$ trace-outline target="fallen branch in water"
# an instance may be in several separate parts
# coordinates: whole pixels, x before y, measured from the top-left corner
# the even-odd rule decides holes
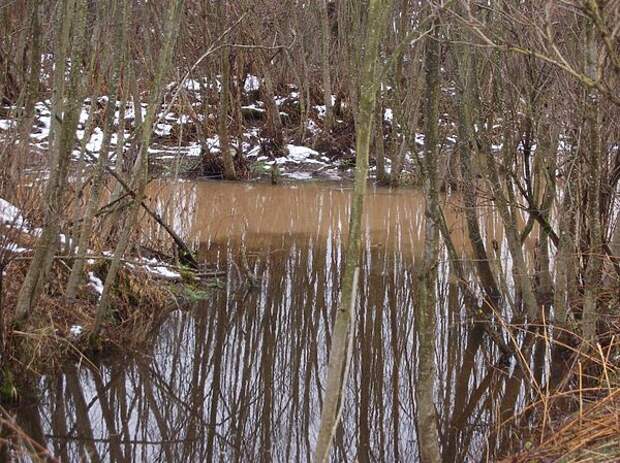
[[[148,215],[160,225],[173,240],[177,246],[180,252],[180,262],[196,269],[200,266],[195,259],[191,250],[179,235],[154,211],[143,201],[140,204],[142,208],[146,211]],[[112,175],[124,189],[128,195],[135,199],[137,195],[135,192],[115,170],[108,166],[105,166],[106,171]],[[96,160],[97,158],[89,152],[87,154],[91,160]]]
[[[221,270],[204,271],[200,272],[193,268],[184,267],[159,261],[154,262],[142,261],[138,261],[126,259],[119,259],[122,263],[139,267],[163,267],[180,272],[190,272],[195,276],[199,278],[205,278],[221,276],[226,274],[226,272]],[[70,259],[95,260],[113,260],[114,256],[98,255],[79,256],[67,255],[57,255],[52,258],[57,260]],[[18,256],[11,259],[13,261],[23,261],[32,259],[32,256]]]

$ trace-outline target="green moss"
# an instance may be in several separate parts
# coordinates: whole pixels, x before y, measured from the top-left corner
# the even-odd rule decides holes
[[[196,303],[204,300],[208,298],[210,294],[209,289],[201,288],[189,285],[184,285],[183,290],[184,295],[190,303]]]
[[[3,402],[11,402],[16,400],[18,395],[17,387],[15,387],[13,375],[11,371],[5,368],[1,371],[2,377],[2,381],[0,385],[0,397]]]

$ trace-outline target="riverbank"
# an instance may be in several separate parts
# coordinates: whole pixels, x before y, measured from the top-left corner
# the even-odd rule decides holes
[[[55,256],[52,260],[46,285],[40,289],[40,297],[25,322],[16,323],[15,309],[19,291],[23,283],[33,252],[33,246],[41,232],[32,216],[26,218],[20,209],[4,199],[0,199],[0,226],[2,241],[0,260],[2,271],[0,289],[0,336],[2,348],[2,390],[8,400],[13,393],[10,384],[16,374],[36,377],[53,371],[66,361],[79,361],[83,356],[116,351],[132,351],[151,341],[152,334],[170,311],[185,306],[188,301],[205,296],[211,279],[218,275],[204,264],[199,267],[188,267],[162,254],[138,246],[122,259],[117,281],[111,293],[112,317],[104,322],[99,332],[95,332],[95,323],[99,300],[103,291],[105,276],[113,259],[112,250],[90,251],[86,254],[82,277],[75,298],[66,299],[66,289],[75,256]],[[58,238],[64,246],[72,247],[72,243],[62,235]]]
[[[325,106],[317,95],[301,93],[295,85],[284,86],[270,104],[266,104],[259,77],[247,74],[240,96],[240,110],[235,113],[229,134],[229,148],[233,156],[238,180],[246,180],[264,177],[275,181],[344,180],[352,178],[355,165],[355,125],[351,108],[333,94],[334,116],[332,126],[327,126]],[[211,102],[220,85],[218,79],[197,78],[168,83],[148,151],[151,165],[158,176],[219,179],[224,177],[221,144],[214,112],[216,108]],[[107,97],[92,99],[87,97],[82,105],[72,158],[77,171],[87,165],[96,162],[100,155],[104,154],[111,169],[123,169],[118,156],[126,156],[131,149],[140,122],[147,113],[147,103],[134,104],[130,101],[123,105],[117,100],[108,153],[103,153],[104,114]],[[18,121],[19,108],[11,106],[0,107],[0,138],[10,159],[14,156],[21,156],[20,164],[35,168],[46,165],[51,127],[51,100],[37,102],[30,135],[31,147],[26,154],[18,145],[21,136]],[[405,132],[394,120],[393,109],[384,108],[381,131],[385,148],[373,153],[370,162],[370,177],[405,184],[415,183],[417,168],[413,153],[404,148],[403,139]],[[453,122],[443,120],[442,125],[448,136],[441,150],[453,151],[456,141]],[[424,134],[416,133],[414,142],[417,149],[424,148]],[[278,118],[277,129],[273,128],[273,117]],[[383,166],[384,176],[378,173],[379,166]],[[272,116],[271,112],[278,110],[278,115]],[[393,163],[398,164],[393,173]]]

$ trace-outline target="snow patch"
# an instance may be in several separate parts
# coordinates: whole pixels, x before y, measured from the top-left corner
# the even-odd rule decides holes
[[[100,296],[102,295],[104,286],[102,280],[96,276],[93,272],[88,272],[89,281],[88,286],[95,290],[96,293]]]
[[[5,119],[0,119],[0,130],[8,130],[12,128],[16,127],[16,122],[14,121],[9,120]]]
[[[319,156],[318,152],[310,148],[302,146],[298,146],[289,144],[287,145],[288,155],[288,159],[292,161],[297,163],[306,161],[312,156]]]
[[[176,280],[182,279],[180,273],[171,270],[161,262],[155,259],[144,258],[143,261],[148,264],[144,268],[148,272],[167,279]]]
[[[308,172],[287,172],[283,174],[283,176],[297,180],[311,180],[312,178],[312,174]]]
[[[169,124],[159,123],[161,124],[157,124],[157,126],[154,132],[159,136],[162,137],[170,136],[173,126]]]
[[[81,325],[72,325],[69,331],[71,335],[72,336],[76,338],[80,336],[82,333],[84,329]]]
[[[14,226],[19,228],[27,226],[27,223],[23,217],[19,208],[18,208],[9,202],[1,198],[0,199],[0,222]]]
[[[97,126],[93,131],[93,132],[86,146],[86,150],[91,153],[99,153],[101,149],[103,142],[103,131]]]
[[[256,91],[260,89],[260,79],[256,76],[249,74],[248,74],[245,80],[244,85],[244,90],[247,94],[248,93],[252,91]]]

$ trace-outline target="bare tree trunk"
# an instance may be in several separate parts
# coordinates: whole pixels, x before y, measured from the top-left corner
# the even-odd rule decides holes
[[[29,14],[31,18],[30,34],[31,40],[28,77],[23,92],[23,103],[24,109],[19,130],[21,147],[18,156],[14,156],[11,162],[11,173],[13,178],[16,179],[21,171],[21,167],[25,158],[29,155],[30,146],[30,135],[35,115],[35,104],[39,91],[39,87],[41,64],[41,37],[42,33],[39,18],[39,8],[40,2],[34,0],[29,1]]]
[[[500,216],[502,220],[507,241],[510,253],[513,260],[513,274],[517,290],[521,292],[528,316],[533,320],[538,316],[538,308],[535,295],[527,269],[523,253],[522,245],[518,231],[514,210],[510,206],[514,204],[514,196],[511,192],[511,185],[506,185],[507,193],[504,193],[501,183],[494,155],[490,151],[486,153],[486,175],[489,180],[490,185],[495,198],[495,203]],[[511,137],[506,129],[504,142],[505,150],[509,149]],[[507,182],[512,181],[507,178]]]
[[[570,308],[571,296],[570,298],[571,289],[576,283],[575,278],[576,272],[574,255],[576,255],[575,242],[575,211],[573,201],[573,191],[569,181],[564,186],[563,200],[561,206],[561,213],[559,219],[559,242],[556,259],[556,266],[554,302],[556,317],[556,323],[562,326],[566,324]],[[569,172],[566,179],[570,180],[572,176]]]
[[[377,109],[375,112],[374,143],[376,166],[376,177],[377,183],[384,185],[389,183],[389,177],[386,173],[385,166],[385,153],[384,142],[383,125],[384,113],[382,105],[378,105]],[[392,168],[394,168],[394,164],[392,164]]]
[[[224,47],[221,52],[222,74],[218,128],[219,143],[224,169],[223,175],[226,180],[234,180],[237,178],[231,147],[230,139],[228,129],[228,125],[230,98],[230,52],[229,47]]]
[[[597,306],[600,293],[600,285],[603,257],[603,249],[600,210],[601,178],[601,158],[602,150],[600,132],[600,95],[596,89],[590,88],[587,92],[585,106],[585,119],[586,127],[589,133],[589,146],[584,148],[588,151],[581,154],[583,162],[588,166],[588,195],[587,210],[589,238],[589,245],[585,278],[583,314],[583,337],[589,341],[594,341],[596,334],[596,326],[598,318],[598,310]],[[593,81],[598,79],[596,32],[593,24],[589,20],[586,29],[586,73]]]
[[[113,16],[116,29],[114,49],[117,56],[111,58],[113,65],[109,95],[106,104],[103,138],[95,171],[91,191],[84,214],[78,239],[77,257],[73,264],[67,285],[65,297],[69,300],[75,298],[82,276],[88,245],[91,235],[95,213],[99,205],[100,195],[104,182],[105,164],[107,163],[114,123],[119,81],[124,52],[124,26],[122,14],[123,10],[120,2],[115,1],[112,7],[116,10]]]
[[[70,43],[71,22],[72,22],[74,6],[77,0],[65,0],[57,4],[57,15],[62,18],[56,40],[56,47],[55,60],[52,95],[52,104],[51,111],[52,115],[50,131],[48,138],[48,144],[50,152],[54,152],[57,132],[56,127],[61,118],[56,116],[62,113],[62,109],[64,105],[65,91],[65,79],[66,63],[67,55],[71,52]]]
[[[426,130],[424,158],[421,163],[424,167],[426,197],[427,195],[424,251],[420,267],[417,271],[416,318],[418,326],[418,378],[415,390],[416,402],[416,422],[421,463],[438,463],[442,462],[437,425],[437,417],[434,400],[436,373],[435,355],[436,295],[439,227],[436,221],[439,215],[437,176],[438,132],[440,85],[439,63],[441,48],[438,32],[433,32],[426,44],[426,99],[425,110]],[[434,27],[438,28],[438,22],[434,22]]]
[[[357,291],[361,252],[362,219],[364,208],[364,198],[367,186],[368,159],[378,84],[378,53],[386,22],[386,15],[390,5],[390,0],[370,0],[368,7],[368,30],[363,53],[359,105],[356,121],[356,168],[354,189],[351,200],[351,211],[345,267],[340,294],[341,298],[337,312],[332,337],[326,392],[324,398],[319,432],[314,461],[318,463],[323,463],[328,459],[333,437],[335,435],[342,411],[342,394],[348,378],[348,367],[350,360],[354,327],[354,310]]]
[[[146,116],[143,122],[141,133],[141,147],[133,171],[133,189],[136,193],[134,200],[130,208],[116,247],[113,258],[107,273],[101,297],[98,305],[94,330],[95,334],[99,332],[104,321],[109,316],[112,288],[115,283],[121,265],[121,261],[129,245],[131,235],[134,230],[140,208],[145,196],[145,192],[148,176],[148,150],[153,127],[159,106],[162,82],[170,66],[173,51],[179,32],[182,8],[185,0],[170,0],[167,18],[165,39],[157,72],[151,90],[151,97]]]
[[[329,22],[328,0],[320,0],[321,28],[321,59],[323,91],[324,104],[326,108],[324,123],[324,127],[326,131],[330,131],[334,123],[332,97],[332,89],[330,65],[330,52],[331,30]]]
[[[499,307],[501,296],[491,269],[485,245],[480,230],[477,209],[476,183],[472,171],[472,156],[476,152],[473,134],[472,109],[473,111],[472,96],[474,81],[474,63],[468,45],[455,45],[453,49],[456,60],[458,64],[459,96],[458,110],[459,114],[459,132],[458,151],[463,179],[462,191],[465,207],[464,211],[467,224],[468,235],[474,254],[476,269],[489,303],[495,308]]]
[[[62,118],[59,112],[53,113],[55,117],[61,117],[60,134],[57,147],[54,151],[52,167],[46,191],[45,214],[45,225],[41,236],[37,242],[29,268],[19,293],[16,308],[16,321],[22,321],[26,319],[36,299],[46,277],[46,269],[51,263],[58,239],[63,198],[66,186],[68,165],[72,151],[82,98],[79,84],[80,78],[80,65],[84,47],[85,17],[85,10],[86,6],[84,0],[64,0],[63,5],[65,13],[61,27],[62,31],[72,25],[75,32],[71,56],[73,65],[71,71],[70,81],[66,97],[67,102],[63,105]],[[57,63],[57,73],[63,72],[62,78],[56,75],[55,81],[64,81],[64,67]],[[59,56],[66,56],[69,45],[69,41],[60,43],[64,50],[59,52]]]

